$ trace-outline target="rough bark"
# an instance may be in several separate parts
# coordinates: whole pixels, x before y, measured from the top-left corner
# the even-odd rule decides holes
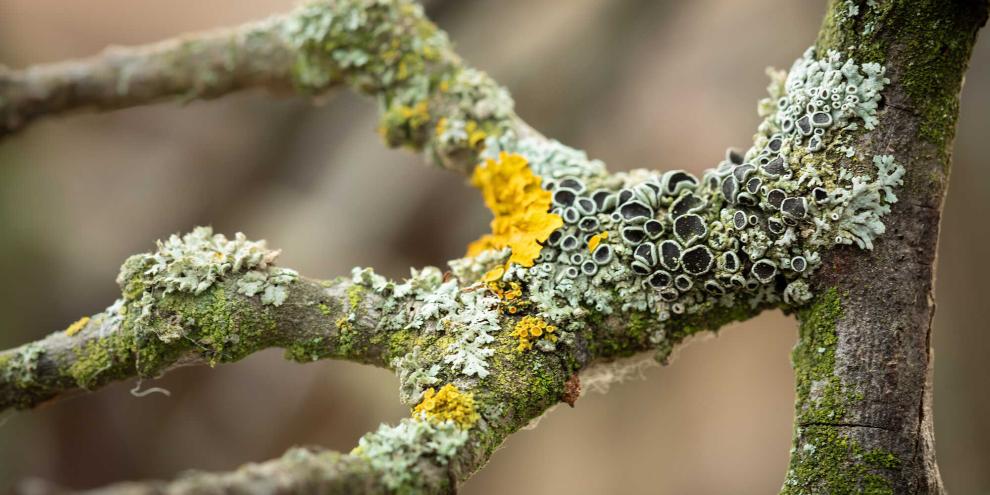
[[[261,304],[257,299],[236,294],[237,278],[232,278],[199,296],[177,295],[164,299],[162,308],[177,316],[197,321],[196,329],[185,338],[166,344],[155,339],[141,338],[125,325],[125,321],[110,322],[107,313],[93,315],[81,329],[71,334],[56,332],[37,342],[0,352],[0,411],[10,408],[30,408],[62,395],[97,389],[114,381],[134,377],[154,377],[175,367],[202,364],[214,365],[237,360],[269,347],[285,348],[289,359],[305,362],[323,358],[343,359],[385,367],[393,355],[404,352],[402,342],[391,343],[388,335],[379,335],[371,342],[385,299],[377,294],[367,294],[348,280],[322,281],[304,279],[294,283],[289,299],[277,308]],[[343,332],[338,322],[350,314],[360,316],[348,322],[348,332]],[[25,361],[33,361],[30,379],[21,379]],[[166,319],[157,319],[151,327],[159,330],[172,324]],[[37,351],[36,358],[27,360],[33,349]],[[356,289],[362,294],[359,300],[354,297]]]
[[[870,254],[838,248],[826,258],[816,292],[821,295],[808,310],[799,314],[802,336],[794,355],[799,382],[796,432],[788,482],[794,481],[794,493],[853,493],[890,490],[894,493],[944,493],[935,457],[931,403],[933,370],[931,340],[934,311],[933,279],[940,218],[948,181],[952,145],[963,77],[977,32],[986,23],[988,3],[982,0],[953,2],[918,0],[888,2],[862,12],[855,22],[844,21],[848,5],[838,0],[831,4],[818,41],[819,47],[846,50],[857,60],[883,62],[891,80],[878,128],[862,137],[861,145],[878,153],[892,153],[907,169],[900,199],[885,222],[887,231]],[[834,360],[806,359],[821,345],[834,345]],[[837,387],[821,386],[833,377],[839,381]],[[834,368],[816,372],[813,367],[825,364]],[[806,454],[805,445],[814,445],[814,453]],[[801,383],[802,377],[818,383]]]
[[[894,0],[876,5],[836,0],[830,6],[818,42],[819,53],[834,48],[859,62],[881,62],[890,77],[877,129],[859,134],[856,148],[872,155],[891,154],[908,169],[899,201],[885,220],[887,231],[870,254],[851,248],[831,249],[813,278],[815,300],[797,311],[802,330],[793,356],[798,385],[794,448],[784,493],[941,493],[934,453],[930,406],[932,279],[939,217],[944,197],[959,89],[976,33],[988,18],[986,1]],[[293,86],[308,94],[345,83],[382,101],[382,133],[389,144],[424,149],[442,166],[466,173],[476,163],[480,146],[473,136],[450,143],[439,138],[442,121],[473,122],[484,136],[512,131],[519,137],[538,136],[509,110],[491,112],[491,102],[505,100],[495,82],[463,65],[440,32],[409,2],[381,2],[367,8],[371,20],[352,28],[337,26],[368,2],[337,0],[303,8],[287,16],[238,29],[46,67],[0,73],[0,134],[17,130],[34,118],[79,108],[114,109],[178,95],[213,97],[248,86]],[[287,348],[292,359],[342,358],[388,367],[415,344],[431,350],[451,344],[436,332],[382,329],[382,322],[413,307],[349,280],[325,282],[300,279],[283,306],[272,307],[236,293],[234,276],[199,295],[168,294],[159,301],[150,334],[135,334],[133,312],[108,330],[105,316],[95,315],[74,337],[60,334],[0,354],[0,408],[27,407],[80,388],[91,389],[124,377],[153,375],[182,364],[227,362],[271,346]],[[564,351],[518,354],[508,328],[519,318],[501,315],[490,377],[475,384],[478,403],[500,406],[497,413],[487,412],[448,464],[424,460],[419,467],[423,492],[448,493],[483,465],[505,438],[560,401],[574,403],[578,373],[595,363],[653,349],[664,359],[686,336],[754,315],[771,304],[741,305],[676,316],[666,323],[629,310],[591,319]],[[378,475],[361,456],[295,449],[281,459],[229,473],[188,475],[175,481],[115,485],[107,490],[116,493],[203,493],[250,490],[325,493],[376,493],[385,490]],[[421,78],[398,76],[391,65],[328,58],[330,47],[359,49],[374,56],[392,57],[389,48],[398,47]],[[164,343],[153,339],[178,324],[187,338]],[[37,483],[38,492],[58,489]],[[460,291],[478,290],[468,283]]]

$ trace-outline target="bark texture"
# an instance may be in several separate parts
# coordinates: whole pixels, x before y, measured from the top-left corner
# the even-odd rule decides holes
[[[960,87],[976,34],[988,17],[986,0],[903,0],[856,2],[836,0],[829,6],[817,46],[819,53],[835,48],[858,63],[875,62],[886,66],[891,83],[884,93],[878,128],[859,134],[856,148],[872,155],[892,154],[907,170],[899,201],[884,221],[887,229],[872,252],[843,247],[829,251],[813,279],[815,300],[797,311],[802,330],[793,357],[798,386],[793,454],[783,493],[942,493],[935,457],[930,406],[932,282],[939,218],[945,193]],[[547,142],[514,115],[507,93],[485,75],[462,64],[445,38],[414,3],[335,0],[306,6],[289,15],[237,29],[107,53],[94,58],[19,71],[0,70],[0,134],[16,131],[37,117],[81,108],[114,109],[181,95],[206,99],[247,87],[292,87],[309,94],[342,84],[380,98],[383,135],[388,143],[425,150],[439,165],[462,172],[470,171],[486,138],[509,132]],[[292,360],[348,359],[388,368],[419,346],[438,362],[453,339],[429,329],[391,328],[382,322],[420,310],[425,302],[393,293],[384,280],[365,283],[356,278],[323,282],[300,278],[282,305],[274,308],[237,292],[242,273],[235,273],[201,293],[166,293],[157,300],[150,326],[137,333],[136,298],[127,299],[133,311],[109,324],[110,313],[95,316],[75,329],[0,354],[0,408],[34,406],[53,397],[132,376],[150,376],[182,364],[231,362],[266,347],[284,347]],[[597,363],[653,349],[662,361],[689,335],[753,316],[775,302],[678,314],[665,324],[633,310],[593,315],[563,351],[519,353],[510,331],[518,316],[499,314],[488,376],[478,376],[474,392],[477,403],[490,406],[453,457],[423,456],[415,467],[419,492],[448,493],[484,465],[505,438],[561,401],[573,404],[579,389],[578,373]],[[385,491],[380,471],[361,455],[295,449],[282,458],[229,473],[186,475],[172,482],[127,483],[106,488],[109,493],[209,493],[232,492],[374,493]],[[59,488],[39,483],[24,485],[26,493],[54,492]],[[478,289],[477,277],[457,289],[461,295]],[[185,338],[162,342],[154,336],[179,332]],[[464,136],[441,139],[456,123]]]
[[[832,2],[818,41],[819,49],[846,49],[856,60],[883,62],[890,80],[878,128],[862,137],[861,145],[878,153],[891,153],[908,169],[898,201],[885,221],[887,230],[870,254],[842,248],[826,256],[816,293],[821,294],[810,310],[800,313],[801,339],[794,354],[799,383],[795,448],[785,492],[804,493],[842,493],[879,492],[943,494],[935,453],[931,404],[933,371],[931,340],[934,305],[933,282],[940,217],[947,187],[953,139],[963,78],[976,35],[987,19],[988,2],[917,0],[889,2],[863,12],[851,22],[845,2]],[[834,344],[833,362],[803,358]],[[834,387],[827,384],[832,377],[838,380]]]
[[[168,40],[136,49],[113,47],[94,57],[13,71],[0,65],[0,138],[23,128],[39,117],[83,110],[107,111],[152,103],[169,98],[192,100],[215,98],[244,88],[259,87],[284,91],[292,88],[292,49],[283,38],[278,20],[271,20],[235,30],[219,30],[208,34]]]

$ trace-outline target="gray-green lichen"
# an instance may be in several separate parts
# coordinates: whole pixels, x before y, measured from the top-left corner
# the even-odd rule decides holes
[[[421,354],[421,348],[416,346],[407,354],[394,359],[391,364],[398,374],[400,385],[400,399],[404,404],[411,405],[418,403],[422,398],[425,390],[439,383],[440,364],[426,362]]]
[[[407,311],[382,311],[391,315],[381,323],[382,328],[394,330],[411,330],[436,336],[445,335],[452,337],[443,359],[450,369],[464,376],[484,378],[489,374],[487,360],[495,351],[489,346],[494,340],[493,334],[500,330],[499,299],[481,287],[475,291],[465,291],[457,279],[444,280],[441,271],[434,267],[427,267],[420,271],[413,271],[411,278],[401,283],[393,282],[367,269],[355,268],[352,282],[378,292],[390,295],[388,305],[393,308],[400,305],[407,307]],[[411,357],[396,363],[417,362]]]
[[[279,306],[284,303],[288,296],[288,286],[298,278],[298,274],[295,270],[279,267],[270,267],[266,270],[251,270],[244,274],[237,282],[237,293],[250,297],[261,293],[261,302],[266,305]]]
[[[417,419],[404,419],[396,426],[381,425],[377,431],[367,434],[359,440],[359,445],[352,454],[366,458],[388,488],[398,493],[421,493],[425,491],[424,482],[420,465],[425,462],[443,466],[456,454],[458,450],[468,439],[468,432],[458,427],[454,422],[449,420],[439,423]]]
[[[314,2],[303,7],[287,20],[283,35],[298,53],[294,71],[296,86],[312,92],[322,92],[335,83],[343,82],[358,90],[378,97],[381,117],[380,132],[391,146],[405,145],[418,149],[425,148],[430,156],[446,166],[453,166],[476,154],[488,136],[499,136],[511,125],[513,103],[507,91],[482,72],[464,65],[453,52],[446,34],[425,18],[420,4],[409,0],[338,0]]]
[[[603,164],[559,143],[536,138],[519,138],[511,132],[486,139],[484,155],[497,162],[504,152],[523,156],[552,198],[550,212],[563,218],[563,226],[549,235],[532,267],[507,262],[509,250],[492,250],[452,263],[449,277],[434,267],[413,272],[411,279],[395,283],[367,269],[356,269],[351,282],[389,297],[380,329],[390,332],[415,332],[415,349],[391,362],[400,377],[402,400],[414,403],[426,387],[456,379],[469,388],[491,374],[489,361],[504,346],[510,350],[514,327],[524,320],[543,329],[547,321],[558,331],[552,339],[536,339],[534,349],[557,353],[556,336],[572,347],[580,336],[592,344],[591,352],[612,355],[651,344],[668,352],[670,344],[706,326],[696,321],[703,315],[723,315],[730,321],[745,311],[773,304],[798,307],[814,298],[808,280],[821,261],[820,251],[845,243],[872,250],[873,240],[885,231],[881,219],[897,199],[892,189],[901,183],[903,170],[889,154],[866,160],[852,145],[857,131],[875,127],[880,94],[887,81],[880,65],[858,65],[834,52],[819,60],[810,49],[786,74],[774,72],[769,97],[758,105],[764,119],[747,153],[729,152],[723,162],[698,178],[684,171],[608,174]],[[587,334],[589,328],[600,328],[603,319],[617,313],[629,316],[629,331],[614,337]]]
[[[263,241],[250,241],[240,232],[231,240],[207,227],[198,227],[183,236],[173,235],[165,241],[158,241],[156,251],[132,256],[122,265],[117,281],[122,289],[125,303],[138,313],[134,323],[140,327],[148,327],[157,303],[161,297],[172,293],[202,294],[227,276],[242,275],[237,284],[238,293],[250,296],[261,293],[262,304],[282,305],[288,294],[288,286],[299,277],[295,271],[271,266],[280,251],[268,250]],[[161,326],[154,331],[163,342],[171,342],[181,337],[185,328],[181,321],[174,324]]]
[[[7,360],[2,367],[4,374],[4,381],[12,384],[19,388],[25,388],[29,387],[34,383],[40,359],[44,354],[44,348],[35,342],[22,347],[19,351]]]
[[[364,293],[380,295],[374,338],[398,342],[388,360],[400,378],[400,399],[409,406],[421,402],[427,389],[449,383],[479,393],[479,411],[485,416],[506,409],[492,404],[487,387],[514,389],[505,379],[525,368],[534,404],[506,404],[512,411],[534,411],[564,394],[563,377],[545,371],[554,355],[564,356],[563,367],[576,370],[575,357],[538,338],[531,352],[514,338],[514,327],[524,321],[534,328],[560,327],[560,340],[573,350],[586,341],[592,354],[616,356],[652,345],[662,349],[704,327],[697,318],[735,319],[748,309],[779,303],[799,307],[814,297],[807,279],[820,263],[820,251],[845,243],[868,249],[884,229],[881,219],[897,199],[892,188],[900,184],[903,169],[888,155],[867,157],[853,145],[858,131],[875,127],[881,91],[887,82],[879,65],[858,65],[832,52],[819,60],[811,50],[796,62],[787,76],[774,72],[769,98],[760,103],[761,123],[752,148],[744,153],[729,152],[723,162],[700,178],[679,170],[659,174],[640,170],[610,176],[601,162],[553,141],[515,136],[511,131],[471,136],[476,129],[442,118],[436,122],[435,141],[468,140],[494,161],[504,152],[523,156],[552,198],[551,212],[563,218],[563,226],[548,238],[531,268],[508,262],[510,250],[492,250],[451,263],[449,274],[432,267],[416,270],[404,281],[392,281],[365,268],[353,270],[344,316],[336,322],[343,336],[362,317]],[[463,446],[468,434],[454,425],[408,419],[364,437],[355,453],[367,459],[391,490],[420,490],[422,463],[445,465]],[[445,79],[442,87],[426,83],[396,83],[398,75],[382,66],[351,75],[386,87],[386,122],[396,115],[407,131],[427,124],[434,91],[457,93],[457,77]],[[336,30],[367,21],[358,19],[312,36],[311,42],[334,49],[336,60],[359,67],[371,63],[351,48],[341,53]],[[807,450],[822,453],[838,445],[854,449],[843,438],[809,438]],[[594,334],[609,329],[602,321],[617,313],[628,316],[629,328],[614,335]],[[238,287],[252,294],[260,292],[271,276],[245,275]],[[493,108],[507,105],[497,91],[486,96]],[[466,85],[480,86],[483,75],[460,71],[461,77],[476,77]],[[801,466],[796,467],[788,482],[801,487]],[[486,98],[465,97],[473,106]]]
[[[832,51],[820,60],[810,48],[786,74],[773,72],[769,98],[760,102],[759,110],[764,119],[747,153],[728,152],[725,160],[699,178],[679,169],[660,174],[643,170],[609,176],[600,162],[552,141],[514,138],[511,134],[489,141],[485,156],[495,161],[502,151],[522,155],[553,197],[552,212],[563,218],[564,226],[550,235],[533,267],[511,266],[501,280],[526,286],[526,298],[535,303],[541,316],[568,329],[579,329],[588,315],[630,311],[651,313],[658,321],[744,304],[754,307],[770,303],[803,304],[813,297],[806,280],[820,264],[820,251],[839,244],[855,244],[867,250],[884,230],[881,218],[897,199],[892,189],[901,183],[904,171],[891,156],[874,156],[872,176],[860,171],[871,168],[850,145],[857,130],[875,127],[881,92],[888,82],[879,64],[858,64]],[[843,147],[841,154],[831,150],[829,146]],[[662,328],[652,338],[663,340]]]

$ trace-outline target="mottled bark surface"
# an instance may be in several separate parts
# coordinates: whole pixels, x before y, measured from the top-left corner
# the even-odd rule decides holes
[[[798,382],[794,449],[783,493],[942,493],[935,457],[931,413],[931,323],[934,312],[932,285],[939,220],[947,182],[959,93],[972,45],[990,7],[986,1],[899,0],[857,3],[835,0],[828,9],[817,47],[821,53],[834,48],[859,63],[876,62],[886,67],[891,83],[885,91],[877,128],[859,135],[856,149],[870,155],[892,154],[907,170],[897,203],[884,221],[887,230],[871,252],[847,247],[830,250],[812,280],[816,299],[798,312],[802,330],[793,357]],[[168,334],[168,325],[180,325],[187,339],[164,344],[121,329],[105,337],[102,317],[96,316],[73,337],[59,333],[0,355],[0,408],[29,407],[80,388],[92,389],[129,376],[150,376],[184,363],[233,361],[266,347],[284,347],[292,359],[344,358],[389,368],[415,344],[429,350],[452,344],[449,339],[409,329],[380,331],[388,312],[409,311],[410,306],[390,305],[388,297],[348,280],[325,282],[302,279],[283,306],[273,308],[237,294],[233,277],[199,295],[163,295],[151,330]],[[447,89],[419,95],[420,86],[396,81],[384,68],[315,58],[302,70],[276,19],[269,23],[34,69],[0,72],[0,133],[17,131],[35,117],[83,108],[114,109],[181,95],[208,98],[246,87],[272,87],[301,82],[304,93],[342,83],[384,99],[382,132],[390,144],[430,149],[437,164],[464,172],[477,163],[474,139],[445,148],[432,131],[434,120],[473,117]],[[653,349],[662,362],[687,336],[755,315],[770,304],[731,307],[677,317],[665,324],[628,310],[589,321],[565,352],[518,354],[508,330],[514,319],[502,315],[490,377],[476,392],[479,403],[500,405],[498,414],[488,414],[449,463],[422,462],[418,470],[424,492],[448,493],[485,464],[504,439],[560,401],[574,403],[579,372],[598,362]],[[110,493],[211,493],[222,492],[377,493],[385,490],[373,469],[359,456],[295,449],[282,458],[229,473],[186,475],[175,481],[115,485]],[[429,22],[407,4],[384,12],[379,37],[418,46],[426,34],[440,46],[430,57],[409,60],[436,79],[458,74],[466,69]],[[509,112],[477,117],[492,134],[511,129],[522,137],[536,133]],[[472,104],[488,98],[500,88],[487,78],[475,78],[453,92]],[[359,29],[330,39],[327,44],[365,44],[367,33]],[[427,102],[440,112],[420,116],[415,103]],[[55,492],[54,486],[26,485],[26,491]],[[26,362],[38,368],[22,374]],[[320,4],[304,15],[319,14]]]
[[[840,449],[849,455],[830,458],[812,456],[792,458],[791,469],[838,472],[863,463],[863,454],[875,454],[867,470],[889,480],[894,493],[943,493],[935,456],[932,411],[932,324],[935,308],[933,281],[940,218],[948,181],[952,144],[962,82],[976,34],[986,21],[988,5],[985,1],[899,1],[868,12],[851,28],[836,27],[846,7],[836,0],[831,7],[818,43],[822,47],[850,50],[852,56],[865,61],[883,61],[891,82],[877,129],[863,137],[862,145],[879,153],[892,153],[907,168],[904,187],[897,193],[900,199],[885,221],[887,231],[870,254],[839,248],[827,257],[818,281],[818,293],[834,287],[840,300],[835,325],[834,375],[842,382],[842,392],[816,404],[824,395],[812,384],[810,401],[799,396],[795,443],[797,451],[814,438],[848,438],[859,447]],[[812,476],[798,491],[808,493],[853,493],[870,488],[860,480],[844,487],[828,476]],[[808,408],[833,409],[834,419],[818,423],[800,425],[801,411]],[[802,340],[831,331],[803,318]],[[867,22],[876,22],[873,34],[864,35],[862,29]]]

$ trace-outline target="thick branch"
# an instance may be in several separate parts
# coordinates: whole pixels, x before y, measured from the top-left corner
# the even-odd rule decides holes
[[[136,331],[133,314],[115,320],[110,312],[93,315],[78,333],[55,332],[42,340],[0,353],[0,410],[12,407],[27,408],[61,395],[80,390],[93,390],[114,381],[134,377],[155,377],[173,367],[201,363],[213,364],[235,361],[266,348],[279,347],[286,349],[288,358],[302,362],[325,358],[342,359],[388,367],[389,359],[406,351],[401,343],[393,343],[388,333],[376,331],[384,299],[374,293],[357,299],[353,296],[362,290],[346,280],[326,282],[304,279],[294,282],[288,299],[278,307],[262,304],[257,297],[247,297],[237,293],[236,286],[240,277],[233,277],[197,296],[178,294],[165,296],[159,304],[160,313],[147,328]],[[165,343],[156,335],[177,334],[183,337]]]
[[[819,48],[847,51],[858,60],[884,63],[891,81],[877,129],[863,136],[859,145],[876,153],[892,153],[907,169],[901,201],[892,208],[885,234],[869,257],[845,248],[826,256],[815,303],[801,315],[801,338],[794,354],[798,383],[797,422],[791,466],[785,493],[840,493],[867,492],[939,494],[943,492],[935,458],[931,406],[931,325],[934,312],[932,285],[939,223],[947,182],[960,88],[976,34],[987,18],[988,3],[984,0],[949,2],[937,0],[898,0],[871,7],[861,5],[859,15],[850,15],[847,2],[832,1],[819,38]]]
[[[240,274],[217,283],[199,295],[169,294],[157,300],[150,326],[137,331],[133,304],[122,319],[108,325],[108,316],[119,313],[115,310],[95,316],[70,335],[60,331],[42,340],[0,354],[0,406],[30,407],[55,396],[81,389],[91,390],[110,382],[135,376],[154,376],[178,365],[230,362],[270,346],[287,348],[287,357],[299,361],[336,357],[391,368],[393,359],[407,354],[413,344],[422,349],[425,362],[439,362],[443,355],[443,334],[432,324],[416,330],[391,328],[387,321],[421,310],[423,303],[410,294],[399,295],[387,284],[358,279],[327,282],[300,279],[290,284],[288,299],[278,307],[266,306],[256,297],[238,295],[236,286],[247,275]],[[610,360],[653,349],[667,356],[683,339],[700,331],[713,330],[733,320],[747,318],[763,307],[722,308],[700,315],[680,315],[663,325],[637,312],[621,312],[587,325],[554,353],[517,352],[518,340],[507,332],[519,319],[509,314],[500,315],[500,325],[507,329],[496,336],[489,375],[474,387],[475,400],[484,405],[482,417],[454,458],[441,465],[424,458],[418,465],[417,484],[432,493],[446,493],[483,466],[505,438],[561,401],[573,403],[579,393],[578,373],[601,360]],[[231,473],[196,473],[168,482],[121,483],[98,491],[115,494],[194,493],[240,490],[261,485],[279,491],[310,493],[382,493],[381,472],[373,470],[364,457],[296,449],[277,460],[248,466]],[[57,493],[61,489],[36,482],[23,485],[24,491]],[[464,294],[486,289],[478,284],[460,288]],[[165,343],[159,337],[178,333],[184,337]],[[662,329],[664,338],[649,338]]]

